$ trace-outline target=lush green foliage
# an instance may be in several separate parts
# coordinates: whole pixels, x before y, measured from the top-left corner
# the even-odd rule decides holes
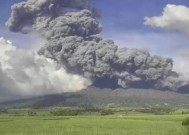
[[[183,135],[187,135],[186,126],[182,126],[182,120],[189,116],[188,114],[184,115],[179,111],[179,114],[156,115],[137,112],[136,109],[117,108],[114,110],[108,109],[102,110],[104,109],[87,108],[83,109],[79,108],[57,108],[53,109],[43,109],[39,110],[23,109],[9,109],[7,114],[0,114],[0,134],[5,135]],[[61,113],[67,113],[63,115],[71,114],[73,115],[77,114],[77,116],[60,116],[61,114],[57,116],[53,116],[52,112]],[[106,114],[114,113],[113,115],[101,116],[102,111]],[[86,116],[87,110],[90,112],[94,111],[93,114]],[[77,111],[81,112],[83,113],[79,115]]]
[[[187,118],[183,120],[182,123],[183,126],[189,126],[189,118]]]
[[[32,111],[28,111],[28,116],[36,116],[38,114],[36,112]]]
[[[8,113],[8,109],[4,108],[0,108],[0,114]]]
[[[115,110],[110,109],[94,108],[62,108],[60,109],[56,109],[51,111],[51,114],[54,116],[74,116],[81,115],[85,115],[89,114],[94,113],[104,116],[107,115],[111,115],[115,113]]]
[[[95,116],[86,117],[88,116],[68,117],[45,117],[39,116],[41,117],[0,117],[0,133],[3,135],[65,135],[121,135],[181,135],[185,134],[179,121],[176,121],[177,117],[181,116],[172,116],[172,120],[170,116],[159,117],[153,116],[130,116],[120,118],[120,117],[115,116],[107,117]]]
[[[151,113],[157,115],[169,114],[174,111],[174,109],[168,106],[154,105],[156,106],[149,106],[142,108],[137,109],[137,111],[144,113]]]
[[[182,121],[182,125],[185,126],[187,131],[186,132],[187,135],[189,134],[189,118],[187,118]]]
[[[104,116],[107,115],[111,115],[115,113],[110,109],[103,109],[101,110],[100,111],[100,115]]]
[[[82,110],[80,109],[57,109],[59,110],[55,110],[51,111],[51,114],[54,116],[76,116],[82,114]]]

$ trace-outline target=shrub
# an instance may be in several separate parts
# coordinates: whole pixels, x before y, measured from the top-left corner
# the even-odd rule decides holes
[[[51,114],[54,116],[76,116],[80,114],[82,114],[82,110],[76,109],[59,109],[61,110],[57,110],[51,111]]]
[[[83,106],[82,108],[83,112],[99,112],[101,110],[99,108],[91,106]]]
[[[100,111],[100,115],[104,116],[107,115],[112,115],[113,113],[113,111],[109,109],[105,110],[107,109],[104,109]]]
[[[189,118],[187,118],[183,120],[182,123],[183,126],[189,126]]]
[[[36,116],[38,114],[36,112],[32,111],[28,111],[28,116]]]
[[[136,110],[143,113],[152,113],[156,115],[159,115],[168,114],[174,111],[173,110],[173,109],[167,106],[152,106],[148,107],[139,109]]]
[[[184,115],[185,114],[189,114],[189,111],[183,111],[180,113]]]
[[[0,108],[0,113],[4,113],[2,114],[8,113],[8,109],[4,108]]]

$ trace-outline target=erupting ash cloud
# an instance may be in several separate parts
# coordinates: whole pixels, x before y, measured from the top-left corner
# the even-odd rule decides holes
[[[26,33],[33,31],[40,33],[48,42],[39,50],[39,54],[52,59],[63,65],[68,73],[81,75],[93,81],[93,85],[101,87],[121,87],[126,88],[130,87],[145,88],[153,88],[165,90],[184,91],[186,92],[189,87],[189,81],[185,79],[177,73],[172,71],[173,63],[172,59],[168,58],[163,58],[159,56],[152,56],[146,51],[135,49],[120,48],[111,40],[104,40],[98,35],[101,31],[102,27],[98,20],[100,16],[97,10],[90,5],[88,0],[28,0],[28,1],[19,3],[12,6],[12,14],[6,24],[11,31]]]

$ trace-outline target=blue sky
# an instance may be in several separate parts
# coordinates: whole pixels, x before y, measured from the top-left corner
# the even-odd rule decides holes
[[[113,30],[118,31],[116,30],[123,31],[133,30],[142,31],[149,30],[148,28],[143,25],[144,17],[147,16],[151,16],[160,15],[162,11],[163,8],[168,4],[184,5],[189,6],[189,1],[187,0],[119,0],[119,3],[118,0],[92,0],[93,5],[99,9],[101,9],[100,10],[102,14],[102,19],[104,28],[104,32]]]
[[[144,16],[157,16],[161,15],[164,8],[167,4],[184,5],[189,7],[189,0],[91,0],[94,6],[100,10],[102,15],[101,21],[103,25],[103,31],[101,34],[104,38],[113,39],[117,45],[122,47],[137,48],[141,48],[149,50],[152,54],[156,54],[176,58],[178,49],[183,49],[188,48],[189,41],[189,37],[177,32],[167,31],[161,29],[153,28],[144,25]],[[23,0],[1,0],[0,3],[1,12],[0,13],[0,36],[6,37],[14,42],[17,46],[26,47],[25,40],[31,40],[29,36],[17,33],[12,33],[7,30],[4,24],[10,14],[10,6],[14,3],[16,3]]]
[[[177,49],[188,48],[189,40],[186,36],[180,33],[176,32],[171,32],[160,29],[155,29],[144,25],[144,16],[157,16],[161,15],[163,10],[167,4],[184,5],[189,7],[189,0],[119,0],[119,2],[116,0],[92,0],[93,4],[101,11],[102,17],[103,30],[102,35],[107,38],[114,39],[115,43],[121,46],[132,48],[132,47],[137,48],[142,48],[150,50],[152,53],[169,57],[177,57],[176,53]]]
[[[136,0],[119,0],[119,2],[116,0],[91,0],[94,6],[98,8],[101,12],[102,16],[101,20],[103,24],[104,30],[103,29],[103,34],[105,34],[112,31],[121,31],[125,32],[130,31],[138,31],[143,32],[150,31],[154,30],[149,28],[144,26],[143,23],[145,15],[146,16],[151,16],[160,15],[162,11],[162,10],[166,5],[167,4],[179,4],[189,6],[189,1],[187,0]],[[10,14],[10,8],[13,3],[19,2],[24,0],[1,0],[0,3],[1,12],[0,13],[0,23],[1,27],[2,27]]]

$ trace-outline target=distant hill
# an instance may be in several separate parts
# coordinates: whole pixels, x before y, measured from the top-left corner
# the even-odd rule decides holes
[[[1,103],[0,105],[3,106],[29,107],[38,108],[42,107],[61,106],[106,106],[109,104],[114,104],[122,106],[141,106],[147,104],[165,104],[165,103],[170,105],[177,106],[188,105],[189,103],[189,94],[185,94],[177,93],[170,91],[162,91],[151,89],[125,89],[119,88],[114,90],[110,89],[102,89],[94,87],[90,87],[86,89],[78,92],[72,93],[64,93],[60,95],[50,95],[38,97],[27,99],[18,100],[7,102]]]

